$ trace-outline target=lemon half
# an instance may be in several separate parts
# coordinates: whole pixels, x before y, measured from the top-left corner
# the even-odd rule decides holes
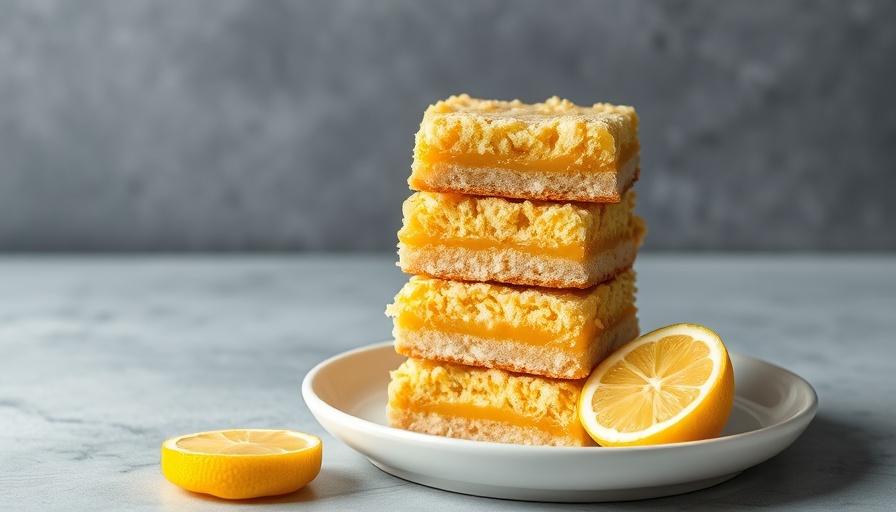
[[[238,429],[204,432],[176,437],[164,441],[161,450],[161,466],[163,474],[169,481],[187,490],[228,499],[241,499],[284,494],[296,491],[309,483],[319,474],[322,460],[322,442],[317,436],[291,430]]]
[[[588,433],[600,446],[630,446],[663,444],[708,439],[719,435],[727,422],[734,401],[734,373],[727,351],[719,336],[707,328],[692,324],[675,324],[646,334],[621,347],[593,370],[583,388],[578,407],[579,419]]]

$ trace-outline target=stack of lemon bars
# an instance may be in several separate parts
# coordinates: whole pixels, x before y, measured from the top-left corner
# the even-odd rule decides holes
[[[393,427],[442,436],[516,444],[585,446],[594,444],[577,419],[577,403],[585,379],[602,359],[640,334],[635,305],[635,275],[632,267],[645,233],[644,221],[633,213],[636,197],[632,187],[639,174],[638,118],[632,107],[604,104],[582,107],[557,98],[534,104],[474,99],[462,94],[428,107],[415,140],[414,158],[409,184],[414,193],[403,203],[403,226],[399,232],[399,267],[413,275],[386,309],[394,322],[395,350],[408,359],[390,374],[388,416]]]

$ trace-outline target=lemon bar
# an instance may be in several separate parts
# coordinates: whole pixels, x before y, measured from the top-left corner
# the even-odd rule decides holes
[[[414,158],[409,183],[411,189],[530,199],[594,202],[617,202],[638,177],[639,165],[638,117],[633,107],[599,103],[589,107],[578,106],[569,101],[553,97],[543,103],[525,104],[519,101],[481,100],[460,94],[438,102],[427,109],[415,138]]]
[[[633,214],[636,198],[634,189],[624,195],[621,203],[586,203],[550,202],[473,196],[449,193],[417,192],[405,201],[403,226],[399,232],[399,265],[404,272],[458,280],[485,281],[558,288],[586,288],[603,281],[632,266],[646,230],[642,219]]]
[[[561,380],[435,361],[410,358],[396,370],[390,372],[391,380],[388,389],[388,416],[391,425],[397,428],[442,436],[475,440],[530,445],[588,446],[595,445],[578,420],[576,407],[585,380]]]
[[[606,282],[585,290],[526,287],[493,283],[452,281],[420,275],[411,277],[385,311],[392,318],[396,352],[406,356],[422,359],[432,359],[565,379],[585,378],[595,366],[617,348],[639,335],[635,301],[635,273],[630,268]]]

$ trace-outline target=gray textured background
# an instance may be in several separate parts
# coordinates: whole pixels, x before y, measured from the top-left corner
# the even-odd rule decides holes
[[[632,104],[640,110],[643,153],[639,210],[652,229],[644,249],[896,249],[896,1],[673,2],[323,1],[0,1],[0,251],[117,250],[390,250],[394,247],[416,128],[427,104],[460,91],[483,97],[535,101],[556,94],[584,104],[601,101]]]

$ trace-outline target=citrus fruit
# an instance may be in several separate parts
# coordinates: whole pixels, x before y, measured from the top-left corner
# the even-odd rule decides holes
[[[175,437],[163,442],[161,452],[161,466],[164,476],[173,483],[187,490],[228,499],[241,499],[290,493],[299,489],[313,480],[319,473],[322,460],[322,442],[318,437],[297,431],[285,430],[237,429],[205,432]]]
[[[719,435],[728,419],[734,400],[734,380],[733,369],[726,349],[718,335],[704,327],[692,324],[675,324],[646,334],[623,346],[598,365],[586,380],[579,401],[579,419],[588,433],[600,446],[630,446],[663,444],[708,439]]]

